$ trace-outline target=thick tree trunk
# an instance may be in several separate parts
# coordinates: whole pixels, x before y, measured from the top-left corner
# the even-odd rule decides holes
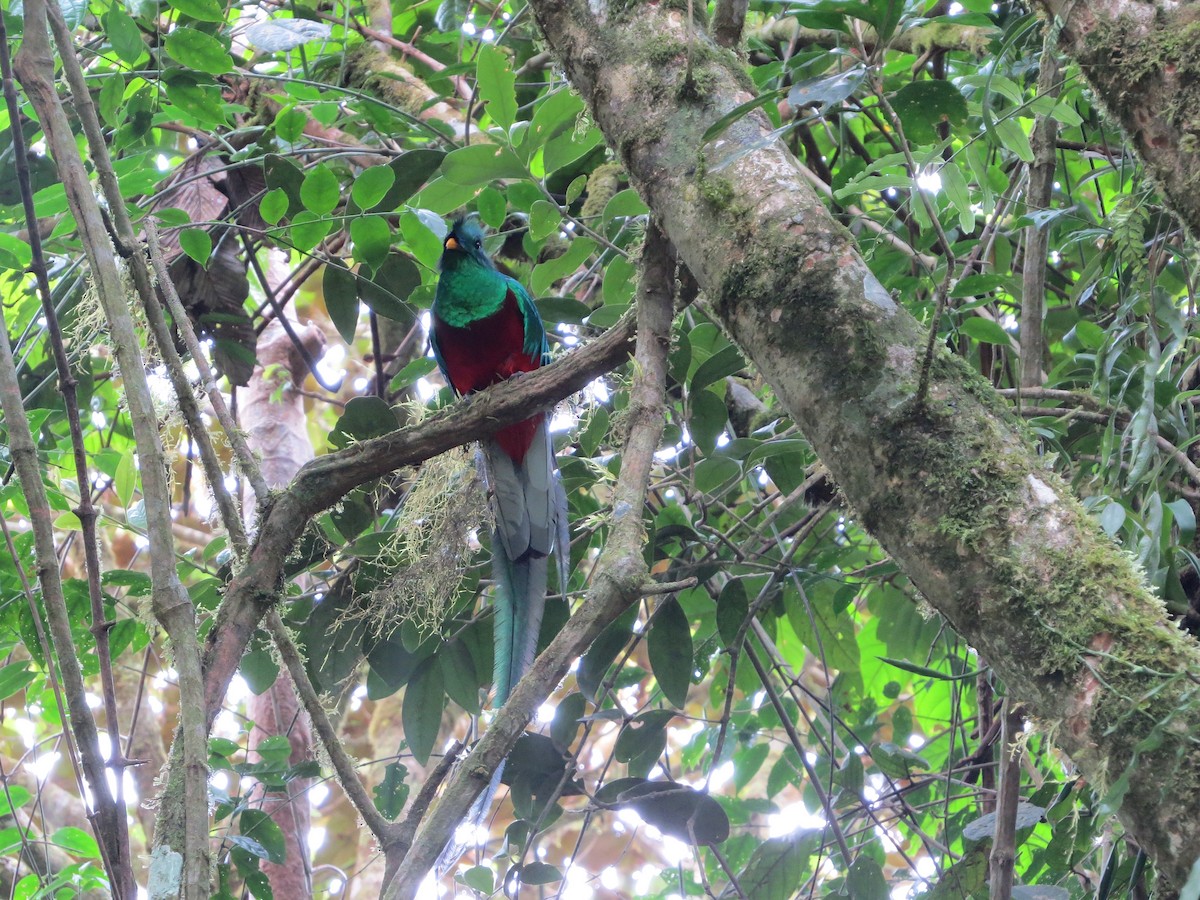
[[[1074,58],[1111,113],[1120,121],[1170,205],[1195,235],[1200,235],[1200,52],[1200,2],[1125,0],[1077,3],[1066,0],[1041,0],[1039,5],[1060,24],[1059,46]]]
[[[1153,857],[1166,881],[1180,886],[1200,851],[1200,821],[1193,812],[1200,757],[1192,738],[1200,724],[1193,673],[1200,662],[1195,643],[1172,627],[1126,556],[1101,534],[1071,492],[1035,455],[1024,429],[985,381],[945,352],[933,360],[928,397],[918,398],[925,330],[893,301],[859,257],[850,234],[834,222],[763,115],[752,112],[709,143],[701,139],[708,126],[755,95],[738,57],[688,29],[688,12],[656,4],[629,4],[596,14],[586,0],[531,0],[544,33],[638,188],[700,284],[715,315],[761,371],[830,470],[860,518],[927,597],[993,666],[1050,737],[1067,751],[1098,790],[1125,787],[1120,817]]]

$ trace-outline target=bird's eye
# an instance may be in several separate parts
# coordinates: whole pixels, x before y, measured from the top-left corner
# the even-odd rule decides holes
[[[477,249],[481,249],[482,247],[482,240],[480,239],[476,239],[475,244],[475,245]]]

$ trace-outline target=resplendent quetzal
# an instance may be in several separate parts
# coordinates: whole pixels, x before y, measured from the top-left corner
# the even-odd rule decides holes
[[[485,475],[495,521],[492,544],[495,591],[494,706],[501,706],[535,657],[547,590],[548,556],[556,551],[560,583],[564,585],[569,548],[565,493],[560,482],[546,414],[540,412],[481,441]],[[440,276],[431,312],[431,344],[439,368],[458,396],[481,390],[518,373],[534,371],[548,361],[548,346],[543,324],[529,292],[517,281],[499,271],[484,249],[482,228],[472,217],[454,220],[444,241]],[[499,783],[500,771],[476,804],[472,818],[483,818]]]

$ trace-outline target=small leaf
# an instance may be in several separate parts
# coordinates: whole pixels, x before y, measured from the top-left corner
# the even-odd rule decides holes
[[[917,675],[945,681],[972,679],[979,675],[979,670],[974,670],[957,675],[950,674],[943,672],[901,659],[879,656],[880,661],[899,669]]]
[[[388,255],[391,239],[391,231],[385,218],[381,216],[370,215],[355,217],[350,224],[350,233],[354,248],[354,256],[374,268],[381,266]]]
[[[515,75],[511,70],[507,56],[494,44],[483,44],[480,48],[477,59],[477,83],[480,96],[487,105],[487,110],[492,120],[506,130],[510,128],[516,119],[517,107],[515,92]]]
[[[29,267],[32,261],[32,248],[27,242],[7,233],[0,233],[0,267],[6,268],[18,271],[22,271]]]
[[[372,279],[359,278],[357,286],[358,298],[378,314],[397,321],[411,321],[414,314],[407,299],[421,283],[421,271],[409,256],[401,253],[391,253],[377,270]]]
[[[355,441],[360,441],[384,435],[395,429],[397,425],[396,418],[387,402],[376,396],[362,396],[352,398],[347,404],[329,436],[330,444],[339,450],[351,445]]]
[[[717,601],[716,618],[716,625],[723,644],[728,649],[733,649],[733,643],[749,612],[749,604],[743,580],[738,578],[731,578],[723,587]]]
[[[788,103],[794,108],[813,105],[822,110],[839,103],[851,96],[862,85],[866,77],[866,68],[860,65],[840,72],[793,84],[788,93]]]
[[[165,47],[170,56],[182,65],[212,75],[220,75],[233,70],[232,62],[226,46],[216,38],[202,31],[192,28],[176,28],[165,38]]]
[[[327,311],[338,332],[348,344],[353,342],[358,321],[359,305],[357,278],[338,260],[331,260],[325,267],[322,282],[322,288]]]
[[[137,471],[135,465],[135,455],[131,453],[125,453],[118,464],[113,484],[122,508],[128,508],[137,482]]]
[[[820,831],[797,831],[785,837],[768,839],[757,846],[745,867],[738,877],[739,884],[745,896],[761,900],[789,900],[794,894],[796,886],[803,883],[811,859],[820,846]]]
[[[340,199],[340,183],[330,168],[321,162],[308,172],[300,189],[300,199],[306,209],[318,216],[327,215],[335,209]]]
[[[667,725],[676,715],[674,710],[648,710],[636,716],[623,728],[614,747],[614,756],[618,762],[626,763],[653,750],[656,758],[665,744],[665,730]]]
[[[427,763],[437,737],[441,722],[445,691],[442,668],[435,657],[429,657],[420,664],[408,684],[403,701],[402,720],[405,738],[417,762],[423,766]]]
[[[99,858],[100,854],[99,846],[93,836],[79,828],[68,826],[57,830],[51,835],[50,843],[66,850],[74,855],[94,859]]]
[[[650,665],[657,681],[667,699],[676,707],[684,707],[693,674],[693,646],[689,622],[678,601],[673,596],[661,604],[654,617],[647,640]]]
[[[846,885],[850,895],[857,900],[889,900],[890,894],[879,863],[867,854],[863,853],[858,855],[850,867],[846,879]]]
[[[117,56],[124,62],[132,66],[146,55],[146,48],[140,29],[125,10],[123,4],[113,4],[103,16],[104,32]]]
[[[254,749],[264,761],[282,763],[287,763],[292,755],[292,747],[288,738],[284,735],[272,735],[262,740]]]
[[[992,320],[979,317],[971,317],[960,323],[959,330],[978,341],[988,343],[1007,346],[1011,346],[1011,336],[1000,324]]]
[[[389,165],[378,165],[367,168],[355,178],[352,190],[352,197],[355,203],[363,210],[370,210],[382,201],[396,181],[396,171]]]
[[[562,880],[562,873],[557,867],[541,862],[531,862],[521,867],[518,876],[522,884],[533,885],[541,885],[554,883]]]
[[[507,212],[507,204],[503,195],[497,190],[489,186],[484,188],[476,199],[476,209],[482,221],[491,228],[498,229],[503,225]]]
[[[620,652],[628,642],[637,611],[635,607],[631,607],[606,627],[597,637],[582,658],[577,674],[577,683],[585,696],[595,702],[597,691],[609,668]]]
[[[286,861],[286,842],[281,830],[266,811],[251,808],[243,810],[240,815],[240,834],[258,843],[265,853],[261,858],[280,865]]]
[[[576,691],[569,695],[560,702],[556,708],[550,728],[550,734],[551,738],[558,749],[565,752],[569,750],[578,733],[580,725],[580,720],[584,714],[586,702],[582,693]]]
[[[279,669],[271,654],[261,643],[256,641],[248,649],[241,660],[239,671],[254,694],[260,695],[270,688],[278,677]]]
[[[265,194],[260,202],[259,212],[265,222],[271,225],[277,224],[286,214],[290,206],[290,202],[286,192],[280,188],[275,188],[270,190]]]
[[[5,817],[11,815],[14,809],[22,807],[32,799],[32,794],[28,789],[18,784],[9,784],[6,792],[0,790],[0,817]]]
[[[290,232],[292,244],[297,251],[304,252],[310,251],[332,231],[333,224],[330,219],[320,217],[304,208],[293,216]]]
[[[443,178],[456,184],[467,186],[482,185],[498,179],[529,177],[525,166],[511,150],[497,145],[476,144],[452,151],[441,161],[441,171]]]
[[[481,687],[469,649],[462,640],[454,640],[445,645],[438,654],[442,667],[447,695],[468,712],[476,715],[480,713],[479,691]]]
[[[213,246],[211,236],[204,228],[188,228],[180,232],[179,241],[181,249],[192,259],[203,267],[210,258]]]
[[[394,820],[402,810],[409,794],[410,787],[406,780],[408,771],[405,766],[397,762],[392,762],[385,767],[383,781],[374,788],[374,803],[378,811],[389,821]]]
[[[937,127],[943,121],[954,127],[960,127],[966,123],[968,115],[967,101],[959,89],[951,81],[939,80],[911,82],[900,89],[890,101],[903,126],[906,138],[917,144],[933,143],[939,139]]]
[[[7,699],[25,688],[36,677],[36,673],[29,670],[30,660],[22,660],[7,665],[0,669],[0,701]]]
[[[697,369],[692,378],[689,390],[696,392],[745,368],[746,363],[736,346],[729,345],[704,361]]]
[[[482,865],[477,865],[464,872],[461,877],[464,883],[469,887],[485,895],[491,895],[494,890],[494,878],[492,870]]]

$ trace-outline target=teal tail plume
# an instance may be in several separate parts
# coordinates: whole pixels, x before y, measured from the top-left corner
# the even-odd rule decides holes
[[[566,497],[554,462],[553,447],[546,423],[542,422],[523,461],[516,464],[494,441],[484,441],[482,454],[485,480],[491,494],[496,526],[492,536],[494,591],[494,707],[501,707],[535,659],[545,605],[550,552],[556,555],[560,588],[565,595],[569,554]],[[473,826],[463,840],[456,833],[438,859],[437,870],[440,877],[453,866],[475,836],[480,834],[501,783],[504,766],[499,765],[486,789],[476,798],[465,821]]]

